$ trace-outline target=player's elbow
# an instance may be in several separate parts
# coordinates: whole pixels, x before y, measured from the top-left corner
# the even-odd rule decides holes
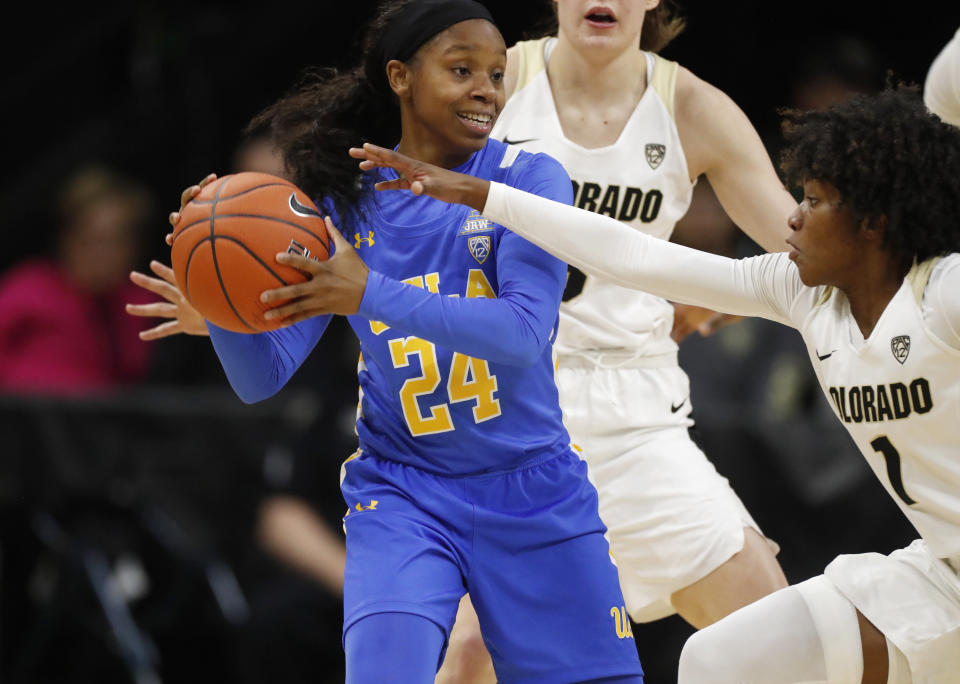
[[[529,368],[535,365],[542,357],[545,352],[547,340],[532,335],[520,337],[504,348],[500,360],[504,364],[520,368]]]
[[[248,405],[257,403],[271,397],[276,392],[266,392],[259,388],[254,389],[232,385],[235,393],[242,402]]]
[[[236,395],[243,403],[248,405],[257,403],[267,399],[273,396],[282,388],[282,384],[272,383],[255,382],[248,378],[228,378],[231,387]]]

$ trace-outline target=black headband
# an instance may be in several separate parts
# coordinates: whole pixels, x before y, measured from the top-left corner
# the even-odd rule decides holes
[[[453,25],[471,19],[483,19],[495,24],[491,15],[485,6],[474,0],[413,0],[406,5],[389,21],[383,33],[380,47],[382,68],[391,60],[407,61],[428,40]]]

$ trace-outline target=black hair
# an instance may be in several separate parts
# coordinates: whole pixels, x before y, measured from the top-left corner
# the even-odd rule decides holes
[[[960,251],[960,173],[960,128],[943,123],[924,107],[918,86],[909,84],[889,85],[877,94],[857,94],[820,111],[781,110],[786,144],[780,155],[780,166],[788,183],[799,185],[808,179],[829,183],[839,191],[843,205],[851,210],[858,223],[867,218],[871,225],[884,227],[884,246],[908,265],[912,259],[921,260]]]
[[[348,156],[347,149],[367,141],[390,147],[400,140],[399,105],[382,68],[379,46],[384,29],[397,12],[411,0],[388,0],[380,4],[361,42],[361,59],[358,65],[346,71],[330,68],[307,68],[291,90],[255,116],[243,131],[247,135],[268,134],[282,152],[292,181],[312,198],[328,198],[343,223],[352,223],[351,216],[361,196],[371,191],[371,184],[365,180],[355,160]]]
[[[663,49],[686,28],[686,22],[677,3],[673,0],[660,0],[658,6],[646,12],[640,36],[640,46],[642,50],[658,53]],[[557,35],[559,28],[554,0],[543,0],[544,8],[544,17],[529,31],[525,34],[525,38],[531,39]]]

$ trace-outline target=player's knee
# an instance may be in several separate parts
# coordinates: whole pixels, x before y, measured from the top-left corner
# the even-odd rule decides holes
[[[436,684],[491,683],[496,681],[491,659],[484,643],[478,624],[466,623],[453,630],[443,664],[436,680]]]
[[[721,663],[729,662],[730,648],[737,648],[736,644],[728,644],[722,635],[708,627],[696,632],[687,639],[681,652],[678,675],[678,684],[717,684],[728,681],[725,677],[729,674],[729,670],[725,667],[721,670]]]

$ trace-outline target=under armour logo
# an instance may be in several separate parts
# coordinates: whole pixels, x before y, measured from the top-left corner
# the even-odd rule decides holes
[[[355,241],[354,248],[360,248],[363,243],[367,243],[368,246],[372,246],[375,244],[374,237],[374,231],[368,231],[368,237],[361,237],[360,233],[355,234]]]

